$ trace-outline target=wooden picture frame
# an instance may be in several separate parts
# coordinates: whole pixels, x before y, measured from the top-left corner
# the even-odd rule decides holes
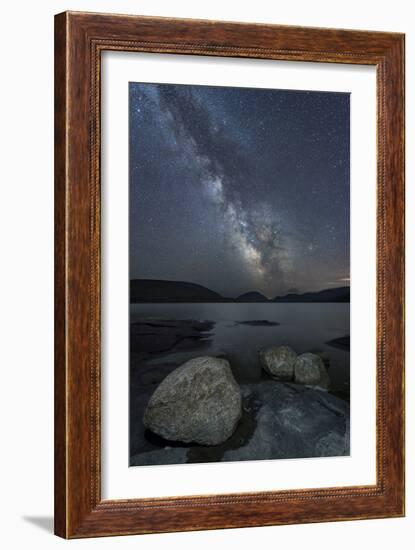
[[[122,15],[64,12],[55,17],[55,534],[65,538],[86,537],[361,519],[404,516],[404,34],[144,17]],[[239,494],[104,501],[101,496],[100,414],[101,410],[100,357],[100,61],[103,50],[112,50],[372,65],[376,67],[377,77],[377,351],[376,485],[370,486],[337,487]]]

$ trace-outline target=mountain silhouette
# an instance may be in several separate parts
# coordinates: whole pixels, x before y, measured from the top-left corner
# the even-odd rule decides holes
[[[238,302],[268,302],[269,300],[262,294],[258,292],[254,291],[252,292],[248,292],[241,295],[236,298],[237,303]]]
[[[350,287],[336,287],[338,288],[326,289],[315,292],[309,292],[301,294],[288,294],[284,296],[278,296],[274,298],[273,302],[316,302],[320,303],[329,302],[331,303],[336,302],[350,302]]]
[[[350,287],[342,287],[300,294],[291,293],[284,296],[277,296],[272,300],[268,300],[262,293],[255,291],[248,292],[239,296],[235,299],[225,297],[214,291],[204,286],[194,283],[189,282],[151,279],[132,279],[130,282],[130,303],[210,303],[233,302],[247,303],[298,302],[350,302]]]
[[[142,303],[189,302],[219,302],[228,301],[219,294],[201,285],[189,282],[147,279],[134,279],[130,281],[130,303]]]

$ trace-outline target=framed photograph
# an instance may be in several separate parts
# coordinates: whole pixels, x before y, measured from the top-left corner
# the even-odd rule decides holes
[[[404,34],[67,12],[55,19],[55,533],[70,538],[404,516]]]

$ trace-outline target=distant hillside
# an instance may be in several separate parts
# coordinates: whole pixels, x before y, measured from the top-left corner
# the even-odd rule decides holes
[[[130,303],[209,303],[232,302],[248,303],[283,302],[350,302],[350,291],[349,287],[343,287],[323,290],[318,292],[310,292],[302,294],[296,294],[292,293],[269,300],[262,293],[254,291],[245,293],[235,299],[224,297],[217,293],[201,285],[189,282],[177,281],[142,279],[134,279],[130,281]]]
[[[187,282],[160,280],[140,279],[130,280],[130,303],[152,303],[156,302],[160,303],[171,302],[219,302],[228,301],[219,294],[201,285]]]
[[[238,302],[267,302],[269,301],[265,296],[258,292],[252,291],[254,292],[248,292],[243,294],[236,298],[237,303]]]
[[[345,303],[350,302],[350,287],[337,287],[339,288],[327,289],[316,292],[309,292],[302,294],[290,294],[274,298],[273,302],[316,302],[320,303],[329,302]]]

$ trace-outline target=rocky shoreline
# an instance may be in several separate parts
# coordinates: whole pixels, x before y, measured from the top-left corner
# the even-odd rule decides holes
[[[290,383],[267,380],[241,386],[242,400],[242,416],[237,428],[231,437],[221,444],[214,446],[207,446],[169,441],[147,433],[147,446],[143,451],[132,455],[130,459],[130,466],[147,465],[193,463],[228,461],[346,456],[350,454],[349,439],[349,407],[348,403],[324,391]]]
[[[239,381],[240,397],[240,413],[234,426],[217,440],[181,441],[170,435],[175,433],[160,429],[150,430],[148,421],[142,422],[152,398],[167,377],[171,379],[175,372],[180,370],[174,361],[152,364],[151,357],[167,356],[171,351],[192,350],[202,350],[209,340],[214,323],[209,321],[172,321],[147,319],[131,325],[131,333],[140,338],[131,338],[130,415],[130,466],[206,462],[313,457],[324,456],[344,456],[349,454],[349,404],[328,391],[327,361],[323,354],[308,353],[297,356],[294,352],[287,354],[286,347],[271,348],[272,352],[265,362],[263,350],[260,358],[263,374],[260,380],[252,382]],[[167,424],[172,414],[167,414],[158,419]],[[266,327],[268,322],[262,321],[252,321]],[[223,358],[211,358],[219,362],[229,363]],[[216,400],[213,410],[220,408]],[[223,391],[218,384],[215,391]],[[178,392],[174,399],[180,401]]]
[[[183,320],[145,319],[130,324],[130,352],[133,354],[139,354],[142,359],[150,354],[168,352],[174,349],[200,349],[204,342],[207,343],[209,339],[209,334],[215,323],[211,321]]]

